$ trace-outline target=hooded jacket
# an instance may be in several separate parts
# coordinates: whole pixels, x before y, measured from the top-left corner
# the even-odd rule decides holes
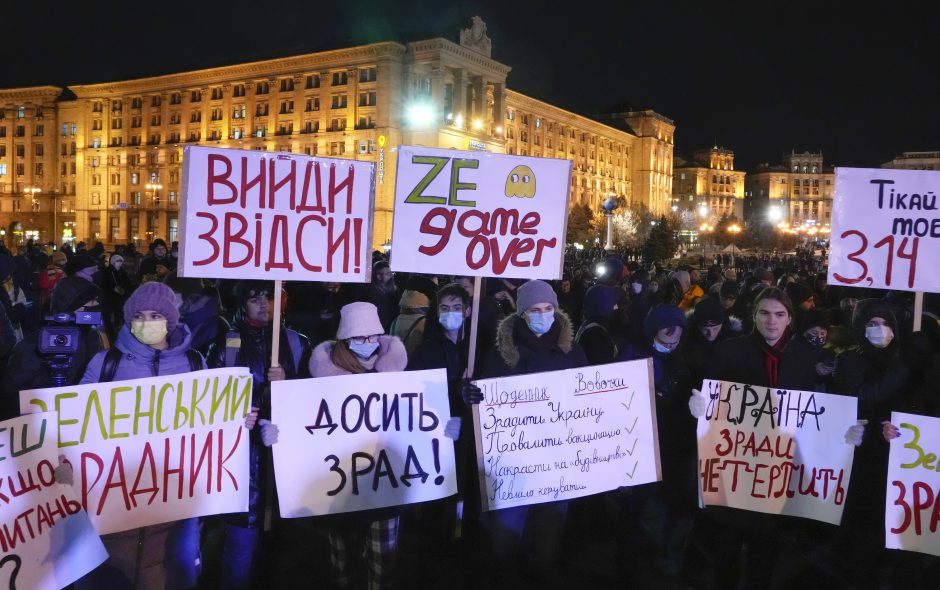
[[[414,352],[424,339],[424,333],[427,328],[428,314],[430,303],[428,296],[416,290],[407,289],[403,292],[399,305],[401,310],[399,315],[392,322],[389,333],[401,339],[408,353]]]
[[[517,314],[510,315],[501,322],[497,330],[496,345],[487,358],[482,378],[500,377],[577,368],[588,364],[584,351],[574,340],[572,322],[564,312],[556,309],[553,323],[548,332],[540,337],[536,336],[528,327],[524,318]]]
[[[187,352],[191,347],[192,338],[189,328],[180,322],[168,339],[169,345],[167,349],[160,351],[138,341],[131,333],[128,325],[123,326],[118,334],[116,345],[123,355],[112,380],[117,381],[183,373],[187,373],[191,370]],[[94,383],[98,382],[106,352],[102,351],[96,354],[90,361],[80,382],[82,384]],[[206,368],[204,360],[202,368]]]

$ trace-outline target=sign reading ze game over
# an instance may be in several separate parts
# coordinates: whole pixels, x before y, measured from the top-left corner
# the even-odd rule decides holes
[[[244,279],[256,278],[350,282],[370,281],[374,179],[374,163],[290,154],[187,146],[184,150],[179,267],[181,276]]]
[[[566,160],[512,156],[469,151],[403,146],[399,148],[393,230],[393,268],[398,271],[538,279],[556,279],[561,277],[565,242],[571,162]]]
[[[940,253],[940,212],[937,195],[940,191],[940,172],[878,169],[837,168],[833,213],[828,283],[832,284],[914,291],[940,292],[940,265],[934,263]]]

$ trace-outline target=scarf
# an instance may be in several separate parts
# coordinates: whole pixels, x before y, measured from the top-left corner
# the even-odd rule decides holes
[[[785,351],[789,341],[789,330],[787,329],[778,341],[771,346],[757,333],[761,349],[764,354],[765,366],[765,371],[768,378],[768,387],[777,387],[779,374],[780,355]]]

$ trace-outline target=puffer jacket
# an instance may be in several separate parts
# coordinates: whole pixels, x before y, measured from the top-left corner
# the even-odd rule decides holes
[[[583,350],[574,340],[572,322],[564,312],[556,309],[553,324],[547,333],[540,337],[536,336],[528,327],[524,318],[517,314],[510,315],[502,321],[498,328],[496,346],[490,353],[484,365],[483,378],[500,377],[561,370],[587,366],[588,362]]]
[[[126,587],[138,590],[186,590],[196,585],[199,570],[198,519],[194,518],[163,523],[101,536],[110,558],[74,585],[77,590]],[[126,325],[119,331],[116,346],[123,354],[114,375],[114,381],[187,373],[192,369],[186,352],[190,349],[191,335],[185,324],[180,323],[169,336],[169,348],[159,351],[137,340]],[[95,355],[89,363],[81,382],[83,384],[98,382],[106,352],[102,351]]]

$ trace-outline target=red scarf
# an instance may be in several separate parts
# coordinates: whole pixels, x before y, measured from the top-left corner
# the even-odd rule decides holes
[[[778,341],[771,346],[758,334],[760,345],[765,357],[765,369],[768,379],[768,387],[777,387],[778,381],[780,355],[787,347],[789,340],[789,330],[786,330]]]

